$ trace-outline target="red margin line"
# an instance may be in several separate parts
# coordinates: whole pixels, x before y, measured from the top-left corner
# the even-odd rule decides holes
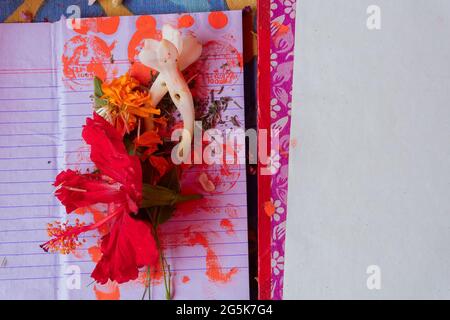
[[[271,95],[270,60],[270,0],[258,0],[257,15],[258,57],[257,99],[258,103],[258,116],[257,121],[258,131],[262,129],[266,129],[268,133],[267,142],[269,147],[271,145],[270,136],[271,121],[270,118],[270,99]],[[258,161],[258,263],[258,276],[259,290],[258,294],[259,300],[266,300],[271,299],[271,222],[270,217],[266,214],[264,204],[270,200],[271,190],[271,175],[261,175],[261,165]],[[270,147],[267,151],[270,153]]]

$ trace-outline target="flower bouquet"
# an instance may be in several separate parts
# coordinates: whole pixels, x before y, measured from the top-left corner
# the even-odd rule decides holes
[[[76,219],[72,224],[66,219],[48,225],[49,241],[41,245],[44,250],[66,254],[72,253],[86,241],[81,235],[92,230],[103,230],[100,241],[101,257],[91,275],[96,283],[105,284],[110,280],[122,283],[137,279],[141,270],[147,268],[148,291],[152,270],[159,269],[163,271],[167,299],[171,298],[171,273],[159,237],[159,226],[170,219],[178,203],[200,198],[200,194],[183,194],[179,180],[182,169],[181,162],[189,157],[194,123],[194,102],[187,83],[181,72],[199,58],[203,47],[193,35],[183,36],[179,31],[166,24],[162,30],[162,41],[147,39],[140,55],[140,61],[153,70],[153,80],[149,86],[145,86],[127,73],[108,82],[95,78],[93,100],[94,112],[92,118],[87,118],[82,131],[82,138],[90,147],[90,158],[96,169],[84,172],[68,169],[59,173],[54,183],[56,196],[65,207],[68,216],[80,209],[96,207],[103,210],[102,217],[89,224]],[[175,108],[180,112],[182,127],[174,125],[172,113]],[[174,130],[181,130],[181,141],[175,144],[171,139]]]

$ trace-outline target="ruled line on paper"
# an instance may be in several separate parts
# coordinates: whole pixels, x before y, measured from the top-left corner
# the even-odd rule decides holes
[[[11,133],[7,134],[3,133],[0,133],[0,136],[58,136],[62,133],[56,132],[48,132],[42,133],[34,132],[32,133]]]
[[[54,253],[39,251],[41,252],[17,253],[2,253],[1,255],[5,257],[18,256],[53,256],[58,255],[58,253]],[[246,241],[229,241],[227,242],[212,242],[208,243],[209,246],[213,246],[236,245],[248,244],[248,242]],[[194,245],[190,244],[180,244],[176,243],[178,244],[166,244],[160,245],[164,248],[173,247],[194,247]],[[89,249],[83,248],[79,248],[76,250],[81,251],[86,251]]]
[[[69,264],[88,263],[93,263],[92,260],[73,260],[71,261],[67,261],[66,264],[59,264],[51,265],[53,264],[36,265],[30,264],[31,265],[26,265],[8,266],[2,268],[6,269],[10,269],[29,268],[45,268],[57,266],[57,267],[62,266]],[[206,255],[184,256],[169,256],[169,255],[165,258],[176,259],[187,259],[200,258],[204,258],[208,257]],[[246,257],[247,253],[240,253],[235,254],[220,254],[216,256],[218,257]]]
[[[46,239],[44,240],[31,240],[11,241],[0,241],[0,245],[20,244],[33,243],[44,243],[48,240]],[[218,230],[216,231],[207,231],[210,233],[222,233],[227,232],[229,231],[223,230]],[[232,232],[239,233],[245,233],[249,230],[245,229],[241,229],[243,230],[235,230]],[[50,254],[52,253],[40,252],[35,252],[41,254]],[[80,239],[90,238],[88,237],[80,237]],[[166,233],[169,234],[179,234],[177,233]],[[27,253],[23,253],[22,255],[28,255]],[[96,237],[89,237],[92,238],[98,238]],[[195,257],[196,256],[191,256],[191,258]],[[35,253],[31,253],[31,254],[35,254]]]
[[[57,156],[59,157],[51,156],[27,156],[25,157],[12,157],[0,158],[0,160],[29,160],[42,159],[46,159],[55,160],[65,158],[62,156]]]
[[[46,213],[52,208],[47,206],[29,207],[30,201],[39,201],[41,196],[17,196],[18,193],[40,193],[54,181],[56,162],[63,159],[56,154],[56,149],[60,145],[58,135],[58,117],[59,109],[57,105],[58,97],[52,74],[16,74],[6,75],[0,71],[0,223],[2,229],[38,229],[33,226],[44,225],[55,216]],[[0,243],[12,243],[0,246],[0,260],[3,256],[8,258],[8,265],[0,269],[0,278],[21,278],[35,275],[32,270],[24,269],[19,275],[5,269],[19,257],[8,256],[9,253],[18,253],[23,251],[23,247],[38,250],[38,244],[26,242],[33,239],[34,233],[40,233],[44,236],[39,230],[31,232],[0,232]],[[33,45],[37,37],[26,31],[14,35],[14,41],[8,42],[8,46],[2,46],[3,42],[10,37],[6,26],[0,26],[2,35],[0,56],[0,69],[9,68],[1,65],[3,61],[17,61],[12,59],[5,60],[3,55],[10,55],[8,51],[13,51],[20,62],[21,45],[28,45],[43,53],[34,55],[35,62],[42,61],[41,65],[47,63],[51,66],[50,55],[46,53],[52,46],[45,42],[51,40],[46,38],[40,40],[40,46]],[[50,291],[44,291],[43,295],[36,298],[54,298]],[[33,290],[39,290],[38,286],[30,283],[28,289]],[[52,164],[49,168],[44,168],[43,163]],[[31,256],[30,262],[37,261],[33,258],[37,256]],[[25,37],[17,42],[18,37]],[[46,26],[35,26],[40,29]],[[25,178],[27,181],[16,180]],[[46,33],[40,33],[44,38]]]
[[[63,279],[66,277],[62,276],[49,276],[45,277],[41,277],[13,278],[8,278],[4,279],[0,278],[0,281],[18,281],[37,280],[44,280],[53,279],[51,280],[58,279]],[[183,269],[174,269],[170,271],[174,272],[178,272],[195,271],[205,271],[208,269],[204,268],[185,268]],[[222,268],[224,268],[248,269],[248,266],[240,267],[228,267],[226,266]],[[87,276],[87,275],[91,276],[91,272],[86,272],[88,273],[81,273],[81,275]]]

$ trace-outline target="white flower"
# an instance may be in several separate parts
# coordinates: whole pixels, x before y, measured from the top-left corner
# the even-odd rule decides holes
[[[270,68],[272,72],[278,65],[278,60],[277,62],[278,57],[277,53],[272,53],[271,51],[270,60]]]
[[[284,270],[284,257],[279,255],[279,252],[276,250],[272,253],[271,266],[275,275],[279,275],[280,271],[283,270]]]
[[[270,106],[271,104],[271,118],[274,119],[277,117],[277,111],[278,113],[281,109],[281,108],[279,104],[277,99],[275,98],[274,97],[271,101]]]
[[[279,199],[273,200],[271,197],[271,201],[274,207],[274,212],[272,216],[273,219],[277,222],[278,222],[283,214],[284,214],[285,210],[282,205],[281,201]]]
[[[289,95],[290,99],[287,105],[288,111],[289,112],[287,112],[289,116],[291,116],[292,104],[293,95],[292,94],[292,90],[291,90]]]
[[[284,1],[285,9],[285,14],[290,15],[288,16],[292,19],[295,19],[296,12],[296,8],[295,7],[296,1],[294,0],[286,0]]]
[[[274,150],[271,150],[271,152],[269,160],[269,165],[268,165],[271,175],[276,174],[281,166],[280,160],[281,158],[279,153]]]
[[[272,2],[270,8],[270,16],[272,19],[275,10],[278,9],[278,4],[276,2]]]

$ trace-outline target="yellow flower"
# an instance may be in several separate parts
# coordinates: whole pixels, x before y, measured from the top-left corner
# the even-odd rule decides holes
[[[97,109],[97,112],[108,120],[118,128],[124,127],[128,131],[132,130],[135,128],[139,118],[146,118],[153,114],[159,115],[161,110],[154,108],[151,104],[151,98],[147,90],[141,86],[139,82],[127,73],[119,77],[114,79],[109,83],[102,83],[101,87],[103,94],[102,99],[108,102],[104,105]]]

